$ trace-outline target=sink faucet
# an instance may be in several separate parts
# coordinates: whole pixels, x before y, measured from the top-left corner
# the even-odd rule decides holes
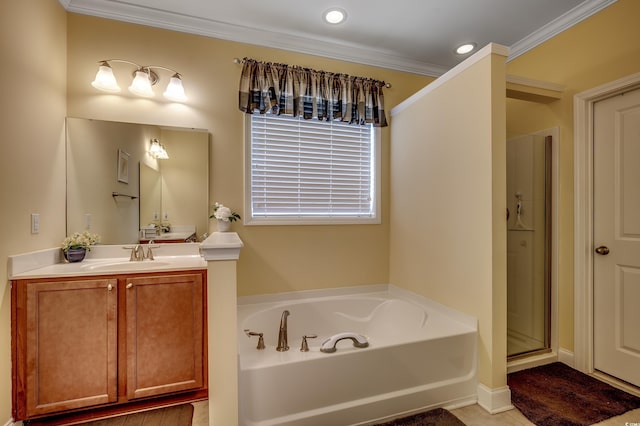
[[[280,322],[278,338],[278,342],[276,350],[279,351],[285,351],[289,350],[287,332],[287,318],[290,314],[289,310],[284,310],[282,314]]]
[[[136,244],[136,245],[132,247],[131,252],[130,261],[143,261],[145,256],[144,253],[144,249],[142,245],[138,244]]]
[[[154,260],[154,256],[152,250],[152,248],[156,248],[158,246],[152,245],[154,244],[154,240],[152,239],[148,241],[147,248],[147,252],[145,256],[144,254],[144,258],[146,258],[150,260]]]

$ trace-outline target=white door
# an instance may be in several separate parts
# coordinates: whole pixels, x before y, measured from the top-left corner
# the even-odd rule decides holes
[[[635,90],[597,102],[594,106],[594,294],[594,364],[595,369],[640,387],[640,90]]]

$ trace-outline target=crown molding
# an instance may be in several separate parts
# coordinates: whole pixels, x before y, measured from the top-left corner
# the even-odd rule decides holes
[[[507,74],[506,79],[507,83],[511,83],[521,85],[528,86],[545,90],[555,91],[559,92],[563,92],[566,88],[566,86],[559,84],[551,82],[533,79],[526,77],[511,74]]]
[[[587,0],[524,38],[513,44],[510,48],[511,53],[507,61],[510,61],[543,43],[551,38],[575,25],[585,19],[595,14],[616,2],[618,0]]]
[[[170,13],[156,8],[142,7],[116,0],[107,2],[98,0],[59,0],[65,9],[70,12],[94,16],[126,22],[243,43],[279,49],[395,70],[434,77],[438,77],[446,73],[450,68],[399,55],[393,51],[379,50],[358,44],[340,43],[332,39],[311,38],[302,33],[290,34],[260,29],[182,14]],[[586,1],[513,45],[509,49],[511,53],[507,60],[511,60],[617,1],[618,0],[586,0]]]
[[[484,58],[491,55],[499,55],[506,58],[509,53],[509,48],[495,43],[490,43],[456,66],[403,101],[399,104],[392,108],[390,112],[392,117],[404,110],[426,95],[432,92],[447,82],[451,80]]]

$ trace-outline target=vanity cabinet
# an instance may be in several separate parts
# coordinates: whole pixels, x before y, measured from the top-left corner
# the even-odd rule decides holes
[[[133,277],[125,280],[126,354],[127,373],[126,378],[127,399],[141,398],[202,387],[204,382],[204,367],[203,290],[202,275],[183,275],[143,277]]]
[[[34,279],[12,281],[12,312],[13,414],[16,421],[63,413],[71,413],[93,407],[122,409],[137,402],[152,406],[154,398],[167,396],[206,391],[206,350],[205,293],[206,271],[171,272],[75,278]]]

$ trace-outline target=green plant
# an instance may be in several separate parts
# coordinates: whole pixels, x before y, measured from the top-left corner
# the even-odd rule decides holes
[[[234,212],[229,208],[220,203],[216,202],[213,206],[213,214],[208,217],[211,218],[215,218],[219,220],[228,221],[232,222],[241,219],[241,217],[238,213]]]
[[[96,244],[100,242],[100,236],[96,234],[89,233],[88,231],[85,231],[81,233],[76,232],[64,239],[62,243],[62,250],[66,252],[70,249],[78,249],[83,248],[90,251],[90,246]]]

